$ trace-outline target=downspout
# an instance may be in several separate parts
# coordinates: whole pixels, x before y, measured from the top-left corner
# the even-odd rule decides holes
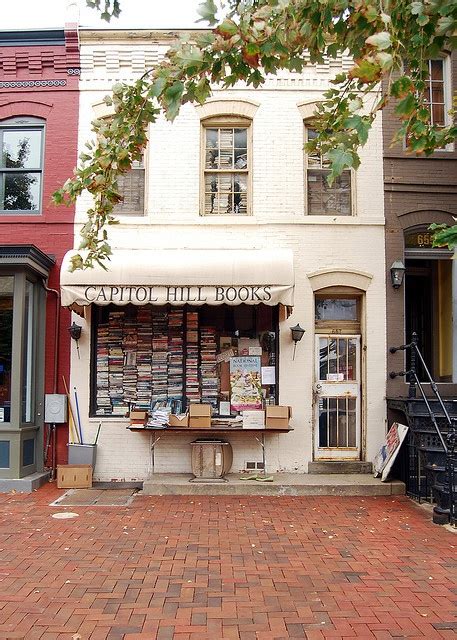
[[[43,286],[46,292],[55,294],[56,298],[56,310],[55,325],[54,348],[54,355],[53,378],[53,394],[57,393],[58,368],[59,348],[60,320],[60,292],[57,290],[48,287],[45,281],[43,281]]]
[[[60,291],[48,287],[45,281],[43,281],[43,287],[47,293],[53,293],[55,296],[56,305],[55,324],[54,347],[53,383],[53,394],[57,394],[58,381],[59,340],[60,330]],[[56,479],[57,463],[57,450],[56,423],[52,424],[52,448],[51,471],[51,480]],[[48,447],[47,446],[44,454],[46,457]],[[49,434],[48,441],[50,440],[51,434]]]

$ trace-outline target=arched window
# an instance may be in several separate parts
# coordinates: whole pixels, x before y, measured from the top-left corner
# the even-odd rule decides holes
[[[318,153],[308,153],[305,159],[306,187],[306,203],[308,215],[318,215],[347,216],[352,215],[353,200],[352,193],[353,176],[351,168],[344,170],[341,175],[336,178],[331,186],[327,183],[327,179],[330,172],[330,162],[323,156]],[[312,126],[312,122],[305,123],[305,142],[312,140],[317,135]]]
[[[41,206],[43,174],[44,144],[44,120],[33,117],[15,117],[0,122],[0,143],[1,147],[0,166],[0,210],[1,214],[40,212]]]
[[[250,129],[251,123],[249,119],[237,116],[208,118],[202,122],[203,174],[202,215],[248,215],[250,211],[250,158],[251,150]]]

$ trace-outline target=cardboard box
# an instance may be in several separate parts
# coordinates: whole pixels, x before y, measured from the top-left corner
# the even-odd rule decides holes
[[[129,415],[130,423],[133,426],[144,426],[147,420],[147,412],[143,411],[131,411]]]
[[[246,410],[242,412],[243,418],[243,429],[265,429],[265,411],[261,410]]]
[[[189,428],[198,428],[207,429],[211,428],[211,410],[212,408],[210,404],[190,404],[189,409]]]
[[[170,414],[169,417],[168,423],[170,427],[177,427],[184,428],[189,427],[189,415],[187,414],[181,414],[177,415],[173,414]]]
[[[266,418],[265,425],[266,429],[282,429],[287,430],[289,427],[289,422],[292,415],[291,407],[287,406],[275,406],[271,405],[266,407]]]
[[[91,465],[57,465],[57,488],[92,488],[92,475],[93,469]]]

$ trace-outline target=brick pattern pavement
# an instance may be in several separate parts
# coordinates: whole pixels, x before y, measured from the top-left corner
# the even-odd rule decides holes
[[[48,505],[63,493],[50,484],[31,495],[0,494],[0,639],[51,640],[282,640],[288,638],[329,639],[456,638],[457,563],[455,534],[432,523],[430,513],[403,497],[274,497],[262,498],[173,496],[161,497],[138,496],[129,507],[66,507],[80,516],[70,520],[55,520],[51,515],[66,509]]]

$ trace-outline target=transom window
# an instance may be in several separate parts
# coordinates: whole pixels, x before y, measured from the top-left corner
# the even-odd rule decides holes
[[[328,185],[327,178],[330,172],[330,162],[323,156],[318,153],[309,153],[306,157],[306,164],[307,212],[310,215],[352,215],[351,180],[351,170],[344,170],[342,174],[334,180],[332,186]],[[316,131],[308,127],[306,129],[306,137],[307,141],[317,138]]]
[[[1,149],[0,166],[0,212],[36,212],[40,210],[41,203],[43,160],[44,122],[36,118],[14,118],[0,123],[0,145]]]
[[[240,118],[239,121],[234,121],[229,124],[215,122],[205,123],[203,130],[204,149],[203,170],[204,199],[202,211],[204,215],[248,215],[249,187],[249,121]]]

